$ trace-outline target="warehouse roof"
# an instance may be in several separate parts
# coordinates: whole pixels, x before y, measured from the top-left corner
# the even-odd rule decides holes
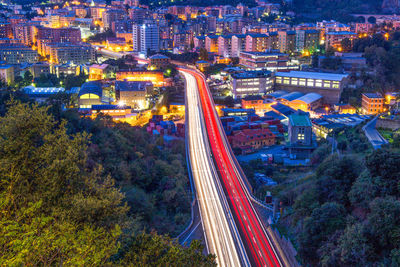
[[[348,77],[348,74],[339,74],[327,73],[315,72],[295,71],[292,71],[288,72],[276,72],[275,75],[277,77],[287,77],[300,78],[319,79],[324,80],[341,81],[345,78]]]
[[[283,99],[288,101],[292,101],[301,97],[305,95],[304,94],[299,92],[293,92],[286,94],[279,97],[277,98],[279,99]]]
[[[294,100],[292,101],[302,101],[306,103],[306,104],[310,104],[322,98],[323,97],[319,94],[317,93],[309,93],[305,95]]]

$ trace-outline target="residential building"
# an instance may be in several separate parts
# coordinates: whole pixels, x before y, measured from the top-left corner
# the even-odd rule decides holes
[[[196,36],[193,38],[194,48],[205,48],[205,41],[206,37],[204,36]]]
[[[153,55],[149,58],[150,62],[150,66],[152,66],[158,69],[167,65],[170,63],[170,58],[162,54],[156,54],[154,55]]]
[[[12,38],[13,36],[12,30],[11,23],[4,21],[0,21],[0,38]]]
[[[34,49],[33,51],[30,47],[20,44],[9,44],[5,45],[1,45],[0,48],[0,61],[3,61],[9,64],[31,63],[34,63],[38,61],[38,54]]]
[[[218,55],[225,57],[231,57],[232,55],[232,39],[233,35],[222,35],[218,36]]]
[[[128,12],[129,12],[129,18],[135,23],[143,23],[146,17],[147,10],[137,7],[132,7],[134,8],[130,8]]]
[[[210,35],[205,37],[205,47],[207,51],[211,53],[216,53],[217,55],[219,50],[218,45],[218,36],[214,35]]]
[[[243,73],[231,74],[231,86],[234,99],[235,98],[242,98],[248,95],[264,95],[271,91],[273,86],[273,79],[271,71],[248,71]]]
[[[345,51],[350,51],[352,48],[353,40],[357,38],[358,36],[356,33],[348,31],[342,31],[338,32],[326,32],[325,36],[325,48],[327,49],[332,46],[335,50],[340,52]],[[345,47],[344,46],[342,41],[344,40],[347,39],[351,42]]]
[[[240,52],[239,61],[240,64],[247,69],[252,70],[265,70],[276,71],[292,69],[298,69],[298,66],[292,66],[288,65],[289,57],[287,54],[271,51],[273,52]]]
[[[318,30],[297,30],[296,33],[296,51],[304,53],[305,52],[311,53],[314,51],[316,51],[319,45],[320,41],[320,35]]]
[[[104,29],[111,29],[112,23],[113,22],[123,20],[126,16],[126,14],[124,10],[118,9],[110,9],[102,13],[102,20]]]
[[[381,113],[385,111],[384,102],[385,100],[383,96],[377,93],[363,93],[362,96],[362,112],[365,114],[377,114]]]
[[[114,78],[115,76],[115,68],[117,68],[107,64],[102,64],[100,65],[98,64],[94,64],[89,67],[89,80],[92,81],[105,79]]]
[[[279,72],[275,73],[275,90],[282,90],[290,92],[298,91],[306,94],[309,93],[317,93],[324,97],[325,102],[329,104],[335,104],[339,102],[340,96],[344,86],[347,82],[348,74],[340,74],[324,73],[316,72],[294,71],[288,72]]]
[[[133,50],[142,54],[147,55],[148,50],[152,51],[157,52],[159,51],[159,28],[157,24],[153,22],[149,23],[139,24],[133,24]]]
[[[14,67],[9,65],[0,65],[0,81],[5,83],[8,85],[12,84],[14,81]]]
[[[38,62],[36,63],[35,63],[30,67],[30,71],[34,78],[38,78],[39,77],[43,74],[44,75],[50,74],[50,65],[46,62]]]
[[[232,53],[232,57],[239,57],[241,51],[245,51],[246,47],[246,35],[242,34],[237,34],[232,37],[232,44],[231,48],[232,50],[231,55]]]
[[[95,52],[91,45],[83,43],[79,44],[63,43],[52,43],[48,45],[50,58],[48,62],[58,64],[71,63],[77,65],[95,61]]]
[[[35,38],[36,32],[36,26],[34,23],[31,22],[29,23],[18,24],[13,27],[14,32],[14,38],[17,39],[21,40],[22,43],[28,46],[34,45],[35,44],[36,36]]]
[[[262,52],[268,49],[268,35],[264,34],[248,34],[246,37],[246,42],[245,51],[255,51]]]
[[[73,43],[77,43],[81,42],[81,32],[79,28],[55,28],[41,27],[37,27],[37,39],[40,40],[50,40],[50,42],[59,42],[63,43],[66,42]]]
[[[278,48],[280,52],[285,53],[291,54],[295,52],[296,50],[296,32],[294,31],[278,31]]]

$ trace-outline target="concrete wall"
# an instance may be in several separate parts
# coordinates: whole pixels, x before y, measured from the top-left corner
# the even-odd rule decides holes
[[[392,130],[396,130],[400,128],[400,120],[383,119],[379,118],[378,118],[376,126],[378,128],[387,128]]]

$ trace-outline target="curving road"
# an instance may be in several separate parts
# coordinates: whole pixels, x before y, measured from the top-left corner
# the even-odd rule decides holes
[[[196,190],[198,194],[205,234],[209,251],[217,255],[217,261],[220,266],[239,266],[236,257],[240,258],[241,265],[249,263],[253,266],[290,266],[283,251],[275,240],[269,229],[260,219],[252,203],[252,197],[246,185],[246,179],[232,152],[215,109],[213,101],[203,75],[197,71],[184,68],[179,69],[186,79],[187,101],[187,106],[189,113],[189,118],[190,160],[194,173],[203,177],[194,177],[196,184]],[[230,213],[232,213],[234,222],[229,224]],[[219,183],[223,189],[223,193],[217,191]],[[238,252],[231,251],[234,243]],[[217,220],[219,230],[213,229]],[[229,215],[225,219],[221,213],[225,212]],[[237,230],[241,236],[236,238]],[[226,251],[233,256],[227,257]],[[226,201],[229,207],[223,207]],[[242,252],[242,243],[246,252]],[[200,160],[202,166],[198,166]],[[203,184],[208,184],[205,188]],[[228,224],[223,221],[227,220]]]
[[[193,179],[195,183],[197,198],[208,252],[215,254],[217,258],[217,262],[219,266],[250,266],[249,261],[243,244],[231,214],[228,203],[218,178],[218,174],[213,164],[205,126],[196,78],[192,75],[186,72],[181,72],[186,81],[186,98],[188,109],[187,127],[189,136],[189,157]]]

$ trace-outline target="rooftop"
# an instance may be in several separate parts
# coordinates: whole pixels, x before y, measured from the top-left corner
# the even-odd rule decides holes
[[[95,94],[101,97],[102,97],[102,86],[101,82],[97,81],[90,81],[88,82],[87,82],[82,85],[80,90],[78,96],[81,96],[88,93]]]
[[[340,74],[326,73],[316,72],[296,71],[292,71],[288,72],[276,72],[275,75],[277,77],[287,77],[300,78],[319,79],[324,80],[341,81],[345,78],[348,77],[348,74]]]
[[[363,93],[363,95],[364,95],[368,98],[383,98],[380,94],[376,93]]]
[[[239,79],[256,78],[269,77],[271,76],[271,72],[269,71],[264,70],[260,71],[248,71],[240,73],[236,73],[231,75],[233,79]]]
[[[325,34],[330,35],[356,35],[356,33],[348,31],[338,31],[336,32],[328,32]]]
[[[309,93],[305,95],[294,100],[297,101],[302,101],[306,103],[306,104],[310,104],[322,98],[322,96],[320,94],[316,93]]]
[[[290,125],[295,126],[300,126],[311,127],[312,125],[309,117],[308,114],[291,114],[289,117],[289,121]]]
[[[288,101],[292,101],[301,97],[305,95],[304,94],[300,92],[293,92],[286,94],[279,97],[277,98],[279,99],[283,99]]]
[[[146,91],[146,87],[151,86],[152,84],[151,82],[141,81],[117,81],[116,80],[115,85],[116,90],[123,91]]]
[[[170,58],[162,54],[156,54],[154,55],[153,55],[149,58],[152,59],[168,59]]]

